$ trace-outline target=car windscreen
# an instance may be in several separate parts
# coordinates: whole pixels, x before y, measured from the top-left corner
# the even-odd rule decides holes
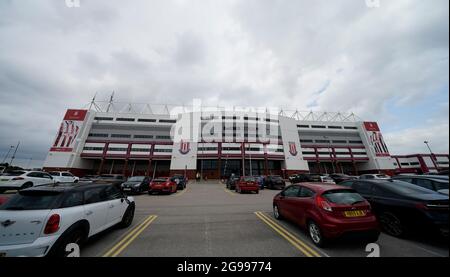
[[[278,180],[282,180],[281,176],[271,176],[271,179],[278,181]]]
[[[435,185],[438,191],[441,190],[448,190],[449,188],[449,183],[447,182],[448,183],[444,182],[434,182]]]
[[[24,171],[16,171],[12,172],[7,172],[3,173],[2,177],[3,176],[19,176],[25,173]]]
[[[144,181],[145,177],[143,176],[136,176],[128,178],[128,181],[131,182],[140,182]]]
[[[59,172],[48,172],[50,175],[55,176],[59,176]]]
[[[165,182],[168,180],[164,178],[157,178],[152,181],[152,182],[156,183],[160,183]]]
[[[359,203],[365,202],[365,200],[361,195],[356,192],[352,190],[348,190],[342,189],[340,190],[334,190],[328,191],[322,194],[323,197],[331,203],[342,205],[351,205]]]
[[[47,191],[22,191],[14,196],[7,202],[4,205],[0,206],[0,210],[41,210],[52,209],[62,193],[61,192]]]
[[[381,174],[376,175],[377,178],[391,178],[389,176]]]
[[[111,178],[114,178],[114,175],[101,175],[100,178],[106,179],[109,178],[107,179]]]
[[[256,182],[256,181],[255,177],[245,177],[241,179],[245,182]]]
[[[402,181],[392,180],[388,182],[384,182],[380,184],[384,188],[394,192],[395,193],[403,195],[416,194],[432,194],[436,192],[418,186]]]

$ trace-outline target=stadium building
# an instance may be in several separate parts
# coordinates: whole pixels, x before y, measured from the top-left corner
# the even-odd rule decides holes
[[[395,173],[397,160],[392,158],[384,141],[378,123],[363,121],[353,114],[306,112],[266,109],[243,109],[205,108],[194,104],[190,108],[182,107],[170,107],[166,105],[124,104],[109,102],[101,103],[93,101],[88,109],[73,109],[67,110],[44,164],[44,170],[68,170],[79,176],[87,174],[110,174],[164,176],[176,173],[184,173],[192,179],[197,172],[211,179],[217,179],[232,173],[250,175],[269,175],[274,174],[286,176],[299,172],[360,174],[365,173]]]

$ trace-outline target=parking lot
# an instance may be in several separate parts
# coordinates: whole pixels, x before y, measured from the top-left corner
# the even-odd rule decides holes
[[[187,189],[171,195],[151,195],[143,194],[136,197],[136,212],[134,222],[129,228],[108,230],[90,239],[80,252],[83,257],[207,257],[316,257],[364,257],[370,254],[366,249],[366,244],[355,241],[340,240],[322,249],[314,247],[302,229],[288,222],[274,219],[272,213],[272,198],[278,192],[274,190],[263,190],[258,194],[240,194],[227,190],[224,185],[215,180],[201,183],[190,182]],[[443,239],[417,236],[407,239],[399,239],[383,234],[379,238],[380,257],[449,257],[448,242]]]

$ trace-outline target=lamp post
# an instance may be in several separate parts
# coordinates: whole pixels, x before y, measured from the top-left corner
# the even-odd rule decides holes
[[[2,162],[3,163],[5,163],[7,158],[9,155],[11,151],[14,147],[15,146],[10,146],[7,153],[4,158]]]
[[[15,148],[15,149],[11,158],[10,164],[12,167],[13,163],[13,162],[16,156],[15,156],[20,145],[20,141],[19,141],[16,147]]]
[[[432,160],[435,162],[436,168],[439,172],[439,166],[436,158],[430,146],[429,145],[429,141],[424,141],[424,142],[426,145],[431,155]]]

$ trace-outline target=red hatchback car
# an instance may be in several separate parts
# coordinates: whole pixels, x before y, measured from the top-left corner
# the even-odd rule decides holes
[[[169,194],[176,193],[177,191],[177,184],[173,181],[172,181],[170,177],[161,177],[153,179],[150,183],[148,194],[159,193],[165,193]]]
[[[342,186],[319,183],[302,183],[289,186],[274,197],[273,204],[274,214],[275,218],[280,219],[285,218],[305,228],[306,228],[313,243],[320,247],[324,246],[328,240],[340,237],[346,235],[352,235],[365,238],[369,242],[373,242],[377,241],[380,234],[379,226],[375,215],[372,213],[370,204],[360,195],[355,191]]]
[[[0,205],[2,205],[8,201],[8,198],[6,197],[0,196]]]
[[[235,191],[239,193],[248,192],[256,192],[258,195],[259,191],[259,185],[256,178],[254,177],[241,177],[236,183]]]

